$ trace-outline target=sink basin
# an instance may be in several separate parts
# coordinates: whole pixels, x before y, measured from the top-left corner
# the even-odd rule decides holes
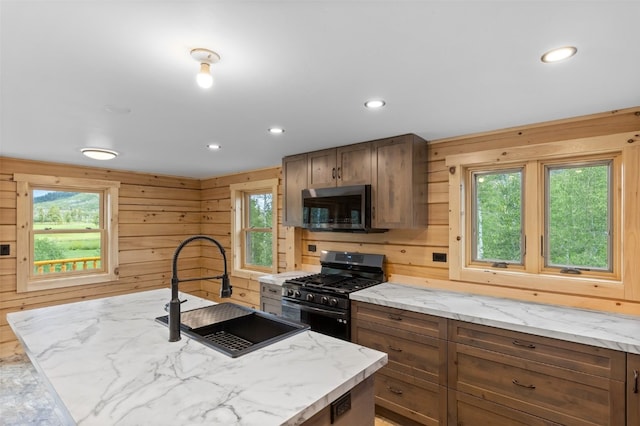
[[[308,325],[302,324],[284,319],[273,315],[231,303],[222,303],[203,308],[182,312],[181,317],[181,332],[199,342],[228,356],[235,358],[257,350],[301,332],[309,329]],[[162,324],[168,325],[168,315],[156,318]]]

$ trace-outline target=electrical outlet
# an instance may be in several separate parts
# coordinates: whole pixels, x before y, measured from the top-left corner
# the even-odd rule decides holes
[[[8,244],[0,244],[0,255],[3,256],[9,256],[10,254],[10,245]]]
[[[309,244],[308,247],[308,251],[311,252],[316,252],[316,245]]]
[[[447,262],[447,254],[445,253],[435,253],[435,251],[432,255],[432,261],[437,262]]]

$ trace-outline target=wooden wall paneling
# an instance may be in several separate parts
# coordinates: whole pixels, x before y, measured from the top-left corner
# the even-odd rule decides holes
[[[624,148],[623,153],[625,164],[636,165],[624,168],[624,184],[623,203],[624,229],[623,246],[622,250],[624,255],[623,276],[625,283],[625,299],[640,301],[640,262],[637,261],[640,256],[640,165],[640,135],[636,135],[634,144]]]
[[[0,215],[0,242],[10,244],[12,255],[6,258],[0,258],[1,271],[0,276],[0,358],[22,352],[21,348],[10,331],[6,321],[6,314],[17,310],[30,309],[151,289],[169,287],[171,276],[171,259],[178,244],[189,236],[201,233],[200,180],[150,175],[140,173],[81,167],[13,159],[1,158],[3,173],[0,177],[0,188],[2,204]],[[24,293],[16,293],[15,259],[16,233],[15,203],[16,195],[16,184],[10,180],[14,173],[36,173],[40,174],[121,181],[119,200],[119,279],[110,283]],[[179,264],[180,277],[192,277],[200,275],[200,247],[187,247],[184,251]],[[180,289],[186,292],[200,292],[200,283],[195,281],[181,284]]]
[[[172,176],[158,175],[129,171],[114,170],[105,168],[88,167],[80,166],[72,166],[54,163],[2,157],[0,160],[2,167],[2,172],[9,174],[18,173],[37,174],[46,175],[111,180],[134,185],[140,185],[150,187],[161,187],[181,189],[191,189],[198,190],[200,187],[200,182],[195,179],[184,178]]]
[[[627,132],[636,132],[640,127],[640,107],[634,107],[625,109],[547,122],[539,123],[475,134],[453,137],[430,141],[429,160],[433,161],[444,158],[449,155],[526,145],[532,145],[549,142],[567,140]]]

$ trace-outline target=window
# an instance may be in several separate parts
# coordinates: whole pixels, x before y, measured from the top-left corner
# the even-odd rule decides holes
[[[633,188],[622,185],[625,159],[638,157],[635,148],[627,147],[628,140],[618,135],[560,142],[448,156],[446,162],[450,172],[450,255],[455,261],[450,264],[450,279],[513,287],[620,298],[624,297],[623,272],[633,261],[623,256],[623,220],[633,226],[635,222],[628,220],[629,215],[638,215],[622,204],[623,194],[633,194]]]
[[[546,267],[555,268],[574,273],[582,271],[612,271],[612,218],[614,214],[612,192],[612,160],[580,164],[545,165],[545,222],[543,255]]]
[[[119,182],[19,174],[15,174],[14,179],[17,185],[18,247],[17,289],[21,292],[107,282],[117,280],[117,227],[113,219],[117,217]]]
[[[524,244],[522,207],[523,207],[522,169],[496,171],[477,171],[471,173],[471,181],[473,206],[472,211],[472,259],[476,262],[523,264]]]
[[[256,277],[265,273],[277,272],[277,178],[263,181],[250,182],[231,185],[232,215],[232,221],[233,275],[247,278]]]

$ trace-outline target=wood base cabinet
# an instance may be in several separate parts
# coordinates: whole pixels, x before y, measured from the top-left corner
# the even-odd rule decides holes
[[[449,388],[470,395],[559,424],[600,426],[611,425],[625,425],[624,378],[625,354],[617,351],[457,321],[449,321]]]
[[[551,426],[560,425],[560,423],[556,423],[498,404],[461,392],[449,390],[448,396],[449,418],[449,424],[459,426],[475,426],[480,425],[503,426]]]
[[[352,335],[355,343],[388,353],[389,363],[375,374],[376,409],[381,414],[404,425],[446,425],[446,340],[446,319],[366,303],[352,302]]]
[[[260,299],[260,310],[278,316],[282,316],[282,308],[281,304],[282,294],[281,296],[282,287],[276,284],[265,283],[261,282],[260,285],[261,290]]]
[[[627,396],[627,426],[640,425],[640,355],[636,354],[627,354],[627,386],[626,390]]]
[[[387,353],[390,362],[375,374],[376,412],[403,425],[434,425],[469,426],[484,425],[501,426],[524,425],[609,426],[640,426],[640,355],[481,325],[366,303],[352,301],[352,335],[355,342]]]

